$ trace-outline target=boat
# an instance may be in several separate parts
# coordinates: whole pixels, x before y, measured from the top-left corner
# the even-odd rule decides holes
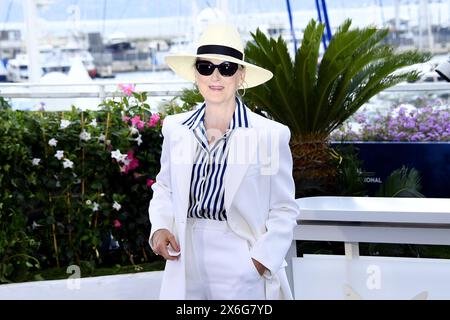
[[[51,72],[60,72],[66,74],[69,72],[71,66],[75,60],[81,60],[88,73],[91,78],[95,77],[97,74],[96,66],[94,64],[94,59],[88,51],[77,47],[69,45],[63,48],[44,47],[40,48],[39,57],[41,68],[41,76]],[[29,78],[28,69],[29,60],[27,54],[21,53],[22,54],[17,54],[15,58],[8,61],[7,68],[7,81],[14,82],[27,82]]]
[[[0,82],[6,82],[7,80],[7,72],[5,67],[1,59],[0,60]]]
[[[7,77],[7,81],[14,82],[24,82],[28,81],[29,76],[28,75],[28,56],[25,54],[17,54],[15,58],[13,59],[8,60],[7,69],[6,67],[7,72],[6,79]]]
[[[112,55],[112,72],[124,72],[144,70],[151,70],[151,53],[149,48],[140,48],[130,41],[124,33],[117,33],[110,35],[103,47],[103,52]]]
[[[81,60],[90,77],[93,78],[97,76],[97,71],[93,56],[88,50],[80,48],[75,44],[70,43],[61,49],[63,56],[69,60],[69,64],[72,65],[74,61]]]

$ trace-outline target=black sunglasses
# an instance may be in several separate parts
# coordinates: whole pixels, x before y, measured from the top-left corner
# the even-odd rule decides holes
[[[212,74],[216,68],[218,69],[220,74],[225,77],[230,77],[234,75],[239,67],[237,63],[228,62],[226,61],[218,65],[211,63],[213,62],[201,60],[197,60],[195,64],[196,69],[199,73],[200,74],[204,76],[208,76]]]

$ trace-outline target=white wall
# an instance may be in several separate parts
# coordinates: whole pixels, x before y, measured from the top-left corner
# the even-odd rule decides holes
[[[107,276],[84,278],[71,278],[63,280],[37,281],[21,283],[0,285],[0,300],[82,300],[86,299],[91,300],[153,300],[158,299],[162,276],[162,271],[157,271],[153,272],[143,272],[139,273]]]
[[[380,299],[397,300],[408,300],[412,299],[421,300],[450,300],[450,260],[444,259],[436,259],[362,256],[354,259],[349,259],[345,256],[323,255],[304,255],[304,258],[293,258],[294,293],[295,299],[304,300],[312,299],[351,300],[376,300]]]

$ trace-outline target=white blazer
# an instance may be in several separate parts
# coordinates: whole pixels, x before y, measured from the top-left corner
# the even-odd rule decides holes
[[[250,245],[250,255],[269,269],[264,274],[267,299],[293,299],[284,268],[287,264],[284,259],[293,239],[293,231],[299,211],[295,198],[295,188],[292,176],[292,158],[289,146],[290,132],[286,126],[253,113],[247,108],[249,128],[236,128],[230,138],[230,146],[224,178],[225,190],[224,202],[229,227],[237,234],[247,240]],[[185,258],[183,254],[185,247],[185,231],[189,201],[191,174],[197,142],[192,131],[181,123],[191,116],[193,111],[165,117],[162,132],[164,137],[161,158],[161,169],[152,187],[153,195],[149,207],[149,215],[151,223],[150,240],[156,230],[166,228],[174,234],[180,246],[181,254],[177,260],[167,260],[160,293],[160,299],[185,299]]]

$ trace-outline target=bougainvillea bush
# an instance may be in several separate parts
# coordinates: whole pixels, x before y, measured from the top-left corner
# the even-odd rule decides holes
[[[151,186],[158,171],[162,139],[161,133],[162,119],[160,113],[152,113],[145,93],[134,92],[133,85],[120,85],[121,94],[103,102],[97,111],[82,111],[74,107],[69,112],[15,111],[2,104],[0,128],[0,216],[1,220],[0,237],[0,282],[20,279],[19,270],[78,264],[87,261],[98,266],[112,264],[135,264],[154,259],[147,242],[150,228],[148,217],[148,204],[152,195]]]
[[[401,105],[395,106],[387,110],[378,110],[374,112],[369,112],[365,109],[360,110],[355,114],[342,126],[332,134],[331,139],[335,141],[405,141],[416,142],[439,141],[450,141],[450,110],[447,105],[443,104],[433,106],[415,107],[412,105]]]

